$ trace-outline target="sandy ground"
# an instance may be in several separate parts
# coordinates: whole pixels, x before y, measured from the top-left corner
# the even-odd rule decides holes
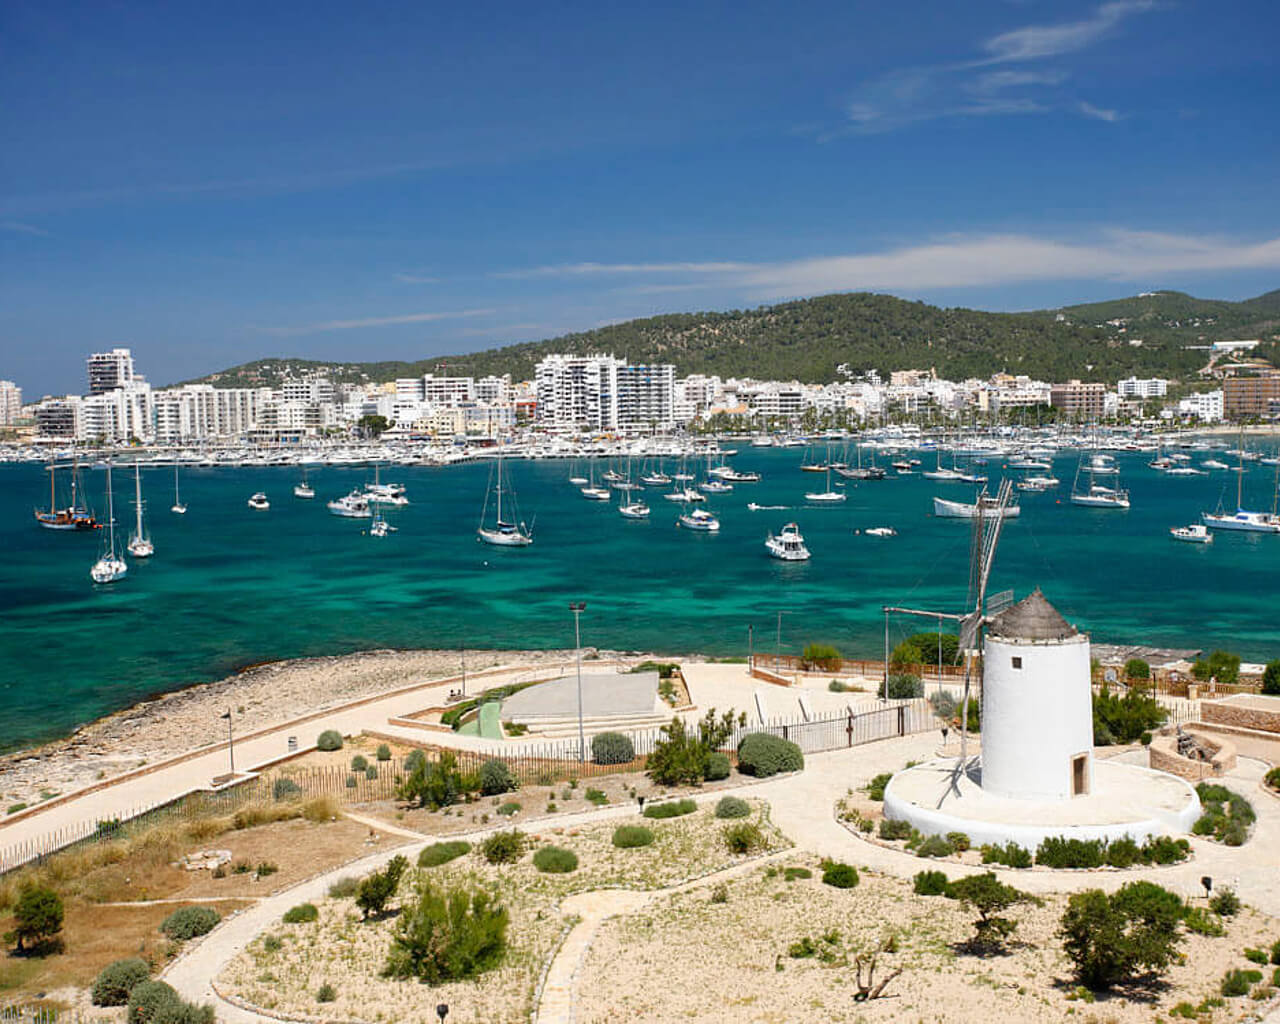
[[[229,706],[235,710],[237,734],[283,723],[299,715],[459,672],[459,651],[372,651],[338,657],[303,659],[261,665],[215,682],[193,686],[131,707],[84,726],[67,739],[0,757],[0,795],[6,805],[39,802],[42,793],[61,794],[180,753],[215,739],[209,727]],[[467,651],[466,664],[468,673],[503,664],[539,664],[566,660],[572,651]],[[612,657],[614,652],[599,652],[601,657]]]

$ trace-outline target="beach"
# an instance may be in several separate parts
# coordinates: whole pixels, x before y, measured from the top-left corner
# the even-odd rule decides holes
[[[457,650],[374,650],[342,656],[310,658],[261,664],[213,682],[191,686],[132,706],[85,725],[66,738],[0,757],[0,786],[6,807],[19,803],[35,804],[54,795],[63,794],[225,738],[227,725],[221,716],[230,708],[237,733],[246,734],[265,727],[283,724],[299,716],[418,683],[459,674],[462,654]],[[572,659],[573,651],[466,651],[467,673],[506,664],[539,665]],[[588,655],[612,656],[611,652],[585,651]]]

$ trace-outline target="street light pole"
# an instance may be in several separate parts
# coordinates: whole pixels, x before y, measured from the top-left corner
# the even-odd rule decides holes
[[[575,627],[575,642],[577,685],[577,700],[579,735],[579,743],[580,763],[585,763],[585,741],[583,719],[583,708],[581,658],[580,625],[580,616],[586,607],[586,601],[570,602],[569,609],[574,613]]]
[[[233,734],[231,709],[229,707],[224,715],[220,716],[228,721],[228,743],[230,775],[235,776],[234,761]]]

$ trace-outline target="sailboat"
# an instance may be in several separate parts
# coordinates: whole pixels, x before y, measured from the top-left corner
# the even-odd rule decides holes
[[[129,567],[116,551],[114,528],[115,524],[111,474],[111,463],[109,459],[105,464],[108,507],[108,517],[107,528],[108,544],[100,559],[93,565],[90,571],[91,578],[95,583],[104,584],[116,581],[126,575]]]
[[[503,456],[499,453],[491,479],[492,485],[487,493],[480,525],[477,530],[477,536],[480,541],[495,546],[520,547],[531,545],[533,541],[531,530],[522,522],[516,523],[516,514],[511,511],[515,507],[514,490],[506,513],[511,516],[510,520],[504,518]],[[490,528],[485,526],[490,493],[496,496],[496,514],[494,526]],[[605,491],[606,499],[609,492]]]
[[[664,486],[672,482],[672,478],[663,471],[661,459],[659,457],[656,467],[649,473],[641,476],[641,480],[645,485],[654,486]]]
[[[650,508],[641,496],[631,496],[631,460],[628,458],[627,467],[626,488],[618,506],[618,511],[624,518],[635,519],[646,519],[650,514]]]
[[[51,462],[48,468],[50,475],[50,499],[48,511],[36,509],[34,514],[37,524],[46,529],[65,531],[87,531],[101,528],[95,517],[86,509],[77,504],[77,495],[79,487],[78,472],[78,465],[73,463],[71,478],[71,503],[64,509],[56,508],[55,483],[56,464]]]
[[[187,506],[181,501],[179,489],[179,466],[175,460],[174,467],[174,503],[171,507],[171,512],[178,514],[185,514],[187,511]]]
[[[1096,453],[1090,457],[1082,456],[1077,468],[1070,499],[1073,504],[1086,507],[1124,510],[1130,508],[1129,494],[1125,488],[1111,487],[1096,483],[1095,475],[1116,475],[1119,470],[1110,456],[1100,453]],[[1087,473],[1089,485],[1087,490],[1081,490],[1080,485],[1081,470]]]
[[[137,558],[145,558],[154,555],[154,544],[145,532],[144,523],[144,508],[141,489],[140,462],[135,461],[135,497],[136,517],[135,530],[128,543],[127,549],[130,554]]]
[[[294,486],[293,491],[295,497],[301,499],[313,499],[315,496],[315,492],[308,482],[305,464],[302,469],[302,479],[300,483]]]
[[[375,481],[371,484],[366,484],[365,499],[372,504],[386,504],[398,506],[404,506],[409,504],[404,485],[392,483],[384,484],[380,481],[380,464],[375,462]]]
[[[1202,513],[1201,522],[1210,529],[1231,530],[1245,532],[1280,533],[1280,518],[1277,514],[1276,502],[1280,494],[1280,465],[1277,465],[1276,489],[1273,495],[1273,510],[1269,513],[1243,510],[1242,503],[1243,463],[1246,459],[1242,430],[1240,444],[1238,449],[1239,459],[1237,470],[1237,511],[1233,514],[1226,513],[1220,502],[1217,511],[1213,513]]]
[[[814,492],[806,493],[805,497],[807,501],[818,503],[831,503],[842,502],[846,500],[846,493],[832,490],[831,477],[832,472],[829,446],[828,445],[826,472],[826,490],[822,492]]]
[[[602,501],[608,501],[610,497],[610,493],[607,488],[597,487],[595,483],[595,460],[593,458],[589,460],[589,468],[590,478],[587,486],[580,488],[580,493],[589,500]]]

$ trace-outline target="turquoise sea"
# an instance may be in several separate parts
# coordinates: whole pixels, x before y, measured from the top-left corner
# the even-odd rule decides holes
[[[0,750],[64,735],[80,724],[159,692],[218,678],[253,662],[376,648],[564,648],[574,643],[570,600],[585,600],[583,644],[617,649],[745,655],[751,626],[758,649],[773,650],[779,609],[784,651],[797,651],[808,641],[830,642],[846,654],[879,657],[883,643],[883,604],[961,609],[967,585],[968,522],[931,517],[933,494],[971,501],[974,488],[909,477],[847,485],[849,501],[836,508],[804,507],[803,492],[822,489],[823,477],[798,471],[801,451],[743,447],[733,465],[765,475],[707,503],[724,523],[718,536],[675,529],[678,508],[650,489],[651,520],[625,521],[613,506],[584,500],[568,482],[569,462],[508,462],[524,518],[533,520],[536,543],[529,549],[501,550],[479,544],[474,537],[490,467],[392,468],[382,478],[405,482],[412,505],[391,512],[398,532],[383,540],[364,535],[368,522],[331,517],[323,503],[370,478],[363,467],[313,470],[314,502],[292,498],[297,469],[183,469],[187,516],[172,515],[172,470],[157,467],[143,474],[157,554],[115,585],[95,587],[88,578],[99,538],[38,529],[30,512],[47,500],[47,476],[39,465],[0,465]],[[1006,525],[992,584],[1022,596],[1037,584],[1067,616],[1101,640],[1236,650],[1251,661],[1280,656],[1277,590],[1280,536],[1219,534],[1211,547],[1174,542],[1166,531],[1234,496],[1234,473],[1172,479],[1146,467],[1149,455],[1118,456],[1134,505],[1128,512],[1086,510],[1067,503],[1076,459],[1057,459],[1058,492],[1020,496],[1024,514]],[[797,521],[814,555],[809,563],[787,564],[767,558],[762,540],[789,520]],[[1246,476],[1246,506],[1271,507],[1272,467],[1256,466]],[[116,473],[117,520],[131,521],[132,478]],[[104,508],[102,471],[87,471],[86,486],[100,514]],[[884,540],[855,535],[855,528],[892,525],[900,535]],[[267,491],[273,506],[265,514],[245,507],[254,490]],[[895,642],[919,624],[898,618],[890,631]],[[748,511],[748,501],[792,506],[788,511]]]

